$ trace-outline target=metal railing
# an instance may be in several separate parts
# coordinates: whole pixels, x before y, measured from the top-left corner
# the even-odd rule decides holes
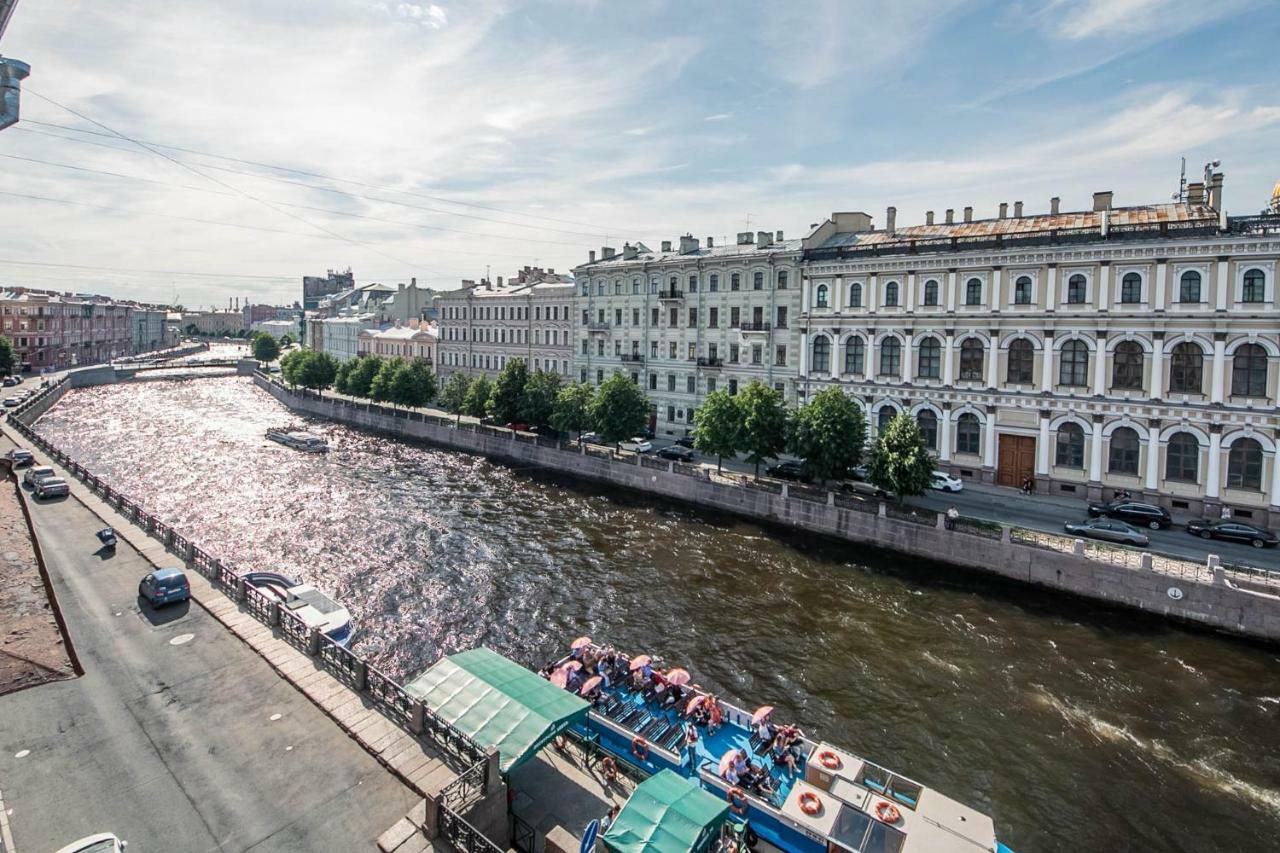
[[[439,827],[441,836],[452,846],[461,853],[505,853],[504,849],[495,844],[453,810],[443,806],[439,813]]]
[[[487,761],[482,761],[467,769],[441,790],[439,800],[441,806],[458,812],[462,811],[473,802],[479,794],[483,794],[486,782],[486,769]]]

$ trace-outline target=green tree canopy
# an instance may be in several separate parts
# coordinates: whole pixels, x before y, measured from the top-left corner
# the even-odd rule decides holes
[[[832,387],[815,393],[809,402],[795,410],[792,416],[788,445],[791,452],[802,459],[805,469],[811,476],[820,481],[847,477],[848,470],[860,462],[866,438],[866,421],[861,409],[854,400],[838,388]]]
[[[371,383],[368,396],[376,402],[390,402],[395,404],[394,389],[395,374],[405,365],[403,358],[394,358],[392,359],[376,359],[380,362],[379,368]]]
[[[616,444],[641,432],[647,424],[649,415],[649,404],[645,395],[630,378],[620,373],[615,373],[601,384],[595,394],[591,406],[591,414],[594,427],[604,442]]]
[[[695,415],[694,448],[703,453],[716,456],[718,470],[722,469],[723,457],[734,457],[742,447],[742,412],[736,399],[725,389],[720,389],[707,395]]]
[[[551,418],[556,400],[562,385],[562,379],[558,373],[538,369],[530,376],[525,386],[518,411],[518,419],[526,423],[539,426],[551,426]]]
[[[582,432],[592,426],[591,408],[594,395],[594,388],[586,383],[572,383],[559,390],[551,414],[550,423],[556,429],[562,432],[576,432],[580,438]]]
[[[308,351],[292,351],[284,356],[281,360],[280,365],[282,378],[291,386],[297,386],[300,382],[300,362]]]
[[[272,362],[280,356],[280,347],[275,338],[265,333],[257,333],[251,340],[251,349],[253,357],[260,362]]]
[[[402,364],[394,373],[392,379],[392,402],[412,408],[424,406],[435,397],[437,384],[435,375],[429,363],[419,357]]]
[[[492,417],[500,423],[505,424],[517,421],[519,417],[522,398],[529,379],[529,375],[525,360],[516,358],[509,360],[498,375],[493,393],[490,398],[489,410]]]
[[[294,343],[294,339],[288,334],[284,334],[279,338],[279,343],[282,348],[290,346]]]
[[[471,381],[464,403],[463,413],[474,417],[483,418],[487,414],[489,401],[493,392],[494,384],[487,376],[481,374]]]
[[[349,382],[350,376],[357,363],[358,360],[348,360],[340,363],[336,371],[333,388],[336,392],[344,394],[349,394]],[[290,354],[286,354],[285,358],[288,358]]]
[[[348,376],[346,393],[354,397],[365,398],[370,397],[372,383],[382,366],[381,360],[374,356],[364,355],[351,362],[352,366]]]
[[[7,375],[13,375],[15,361],[13,348],[10,340],[6,337],[0,336],[0,373]]]
[[[936,463],[927,448],[924,437],[915,419],[907,413],[900,413],[892,419],[880,433],[873,450],[869,473],[870,482],[886,491],[893,493],[900,502],[903,497],[921,495],[931,484]]]
[[[312,351],[298,351],[301,356],[298,361],[298,383],[309,389],[316,390],[321,390],[331,387],[336,375],[338,364],[336,360],[327,353]]]
[[[774,459],[786,449],[788,414],[782,393],[755,379],[737,395],[736,400],[741,419],[739,449],[746,453],[747,460],[755,465],[755,476],[759,477],[760,464],[767,459]]]
[[[445,383],[440,395],[440,402],[447,411],[458,414],[463,411],[471,381],[468,376],[460,371],[454,371]]]

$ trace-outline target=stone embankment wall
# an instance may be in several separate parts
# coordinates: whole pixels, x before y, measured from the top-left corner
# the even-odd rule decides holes
[[[753,520],[782,525],[932,561],[939,561],[1081,596],[1201,624],[1255,638],[1280,641],[1280,590],[1221,567],[1167,570],[1144,554],[1138,566],[1087,556],[1081,543],[1068,552],[1012,539],[1008,527],[998,536],[955,530],[893,517],[882,504],[874,511],[853,507],[833,494],[783,486],[779,491],[711,480],[701,468],[639,456],[615,458],[608,451],[466,424],[457,427],[451,420],[287,389],[258,373],[254,382],[295,412],[498,459],[728,512]]]

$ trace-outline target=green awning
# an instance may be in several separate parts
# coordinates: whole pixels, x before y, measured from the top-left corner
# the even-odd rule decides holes
[[[407,692],[422,701],[431,710],[485,747],[494,746],[500,751],[500,771],[504,773],[533,755],[543,746],[574,723],[586,719],[589,703],[488,648],[482,647],[445,657],[405,687]]]
[[[639,784],[613,823],[602,837],[605,847],[613,853],[698,853],[707,849],[728,814],[729,806],[726,801],[700,788],[693,782],[670,770],[664,770]]]

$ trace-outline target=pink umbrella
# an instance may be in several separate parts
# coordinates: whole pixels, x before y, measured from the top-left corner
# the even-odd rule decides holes
[[[581,636],[573,641],[571,645],[571,649],[575,650],[583,648],[587,646],[591,643],[591,638],[588,636]]]
[[[738,750],[735,748],[726,752],[722,757],[719,763],[718,771],[721,776],[725,775],[738,756]]]
[[[567,671],[574,671],[579,670],[583,667],[581,661],[571,660],[562,665],[560,668]]]
[[[640,655],[630,661],[630,671],[636,671],[651,663],[651,656],[647,655]]]
[[[673,685],[683,685],[688,683],[691,678],[690,673],[686,670],[681,668],[677,668],[668,671],[665,675],[666,680]]]
[[[593,676],[584,683],[579,692],[581,696],[586,696],[594,690],[601,684],[603,680],[601,676]]]
[[[760,721],[772,713],[775,708],[772,706],[761,706],[753,714],[751,722],[753,726],[758,725]]]
[[[685,710],[686,715],[691,713],[707,699],[707,696],[703,695],[697,695],[690,699]]]
[[[566,688],[568,677],[568,670],[564,668],[557,668],[549,677],[549,681],[554,685],[561,688]]]

